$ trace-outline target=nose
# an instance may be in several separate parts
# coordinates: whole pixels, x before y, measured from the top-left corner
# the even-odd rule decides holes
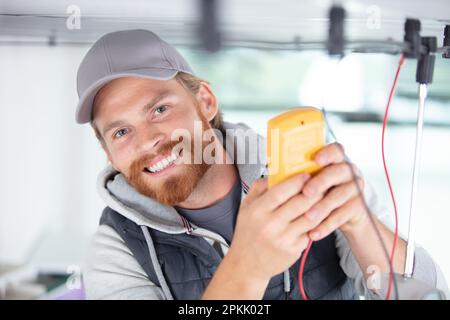
[[[137,153],[141,155],[152,153],[156,153],[157,148],[162,145],[166,139],[166,135],[161,131],[152,129],[147,126],[146,126],[137,132],[137,137],[135,140],[135,148]]]

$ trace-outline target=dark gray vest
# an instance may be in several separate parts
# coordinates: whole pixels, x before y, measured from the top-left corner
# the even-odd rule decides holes
[[[167,283],[174,299],[200,299],[209,282],[222,259],[218,251],[203,238],[185,233],[181,234],[169,234],[149,228],[149,232],[153,240],[157,256]],[[306,294],[311,299],[355,299],[353,286],[341,268],[335,245],[335,235],[332,234],[326,238],[313,244],[307,258],[304,271],[303,281]],[[159,282],[151,262],[148,247],[140,226],[106,206],[103,212],[100,223],[110,226],[121,236],[136,259],[145,271],[152,282],[159,286]],[[287,295],[284,291],[284,278],[282,273],[273,277],[270,281],[264,296],[265,300],[296,299],[302,299],[299,291],[298,280],[299,259],[289,270],[291,291]]]

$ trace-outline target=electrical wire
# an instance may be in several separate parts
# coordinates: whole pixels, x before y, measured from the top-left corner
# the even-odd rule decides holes
[[[402,65],[403,65],[405,58],[403,54],[401,54],[394,80],[390,93],[386,107],[383,121],[382,132],[381,145],[382,157],[385,174],[394,208],[395,218],[395,222],[394,239],[391,252],[390,261],[391,265],[395,264],[394,263],[394,259],[398,238],[398,214],[396,202],[393,190],[390,179],[385,156],[385,133],[387,125],[390,106]],[[392,271],[389,275],[389,283],[387,292],[386,296],[386,300],[389,300],[392,288],[392,284],[393,276]]]
[[[309,240],[308,244],[302,256],[299,268],[298,276],[299,288],[301,295],[303,300],[309,300],[309,299],[304,289],[303,282],[303,278],[304,268],[306,261],[308,255],[312,245],[312,240]]]
[[[385,160],[384,147],[384,134],[387,123],[389,107],[394,93],[400,71],[404,61],[404,55],[401,54],[400,59],[395,76],[386,107],[382,130],[382,153],[384,168],[390,191],[394,207],[395,215],[395,225],[394,240],[390,256],[387,250],[386,245],[375,222],[370,209],[365,199],[364,194],[359,185],[357,180],[358,178],[348,156],[341,150],[350,169],[352,175],[352,179],[356,186],[359,196],[363,200],[364,208],[375,231],[383,250],[384,254],[389,265],[389,282],[386,296],[386,300],[389,300],[393,285],[396,299],[399,300],[398,284],[394,276],[393,261],[398,238],[398,214],[395,199],[388,172]],[[303,300],[307,300],[309,299],[304,289],[303,282],[303,275],[305,263],[313,242],[311,239],[302,255],[298,273],[298,277],[299,289]],[[331,135],[334,141],[338,141],[328,121],[327,113],[324,106],[322,106],[322,110],[328,131]]]

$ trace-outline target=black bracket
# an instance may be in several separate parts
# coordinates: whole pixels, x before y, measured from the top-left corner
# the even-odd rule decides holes
[[[421,38],[420,34],[421,28],[421,22],[417,19],[413,19],[409,18],[405,21],[404,28],[405,33],[404,38],[405,46],[403,50],[403,55],[404,53],[405,58],[419,58],[421,51]]]
[[[435,54],[437,50],[437,37],[421,37],[421,45],[425,48],[425,52],[420,55],[417,65],[416,76],[416,82],[423,84],[429,84],[432,82],[435,62],[436,57]]]
[[[446,59],[450,59],[450,25],[446,25],[444,29],[443,49],[443,52],[442,57]]]
[[[343,7],[337,6],[332,6],[329,12],[329,22],[328,39],[327,46],[328,52],[330,56],[337,56],[344,57],[344,47],[345,43],[344,34],[344,29],[345,11]]]
[[[200,0],[201,10],[201,22],[199,31],[203,46],[207,51],[214,52],[220,50],[221,46],[221,34],[219,30],[218,15],[218,0]]]

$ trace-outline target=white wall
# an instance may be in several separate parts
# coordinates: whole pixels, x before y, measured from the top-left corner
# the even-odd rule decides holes
[[[77,66],[87,48],[62,47],[22,46],[14,47],[0,46],[0,123],[3,133],[0,138],[0,175],[2,183],[0,185],[0,261],[11,263],[20,263],[29,257],[28,253],[46,245],[43,256],[52,255],[53,259],[41,259],[48,262],[69,261],[76,261],[80,252],[79,243],[84,244],[95,228],[95,221],[99,216],[102,205],[96,194],[95,187],[95,177],[105,160],[88,126],[78,126],[73,119],[77,99],[75,81]]]

